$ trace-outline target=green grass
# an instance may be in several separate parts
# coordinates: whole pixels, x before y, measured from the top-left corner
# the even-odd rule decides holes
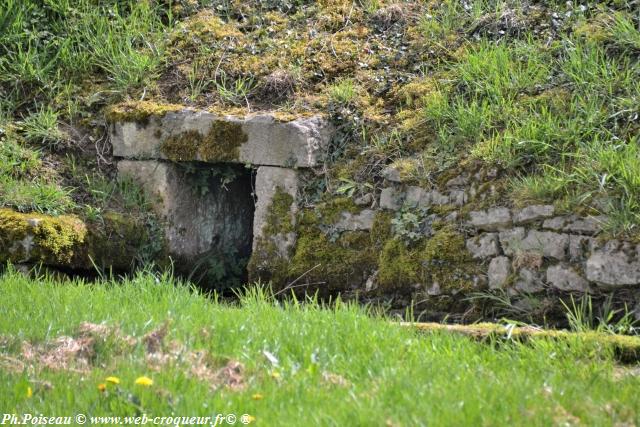
[[[514,342],[479,343],[469,338],[441,332],[423,334],[366,313],[355,305],[337,303],[333,308],[321,308],[317,303],[275,302],[257,287],[245,292],[238,304],[229,305],[206,297],[166,277],[146,273],[118,283],[59,283],[47,278],[32,280],[11,271],[0,277],[0,382],[0,406],[8,412],[53,414],[130,415],[140,412],[153,416],[184,415],[194,416],[221,413],[251,414],[259,425],[571,425],[579,422],[589,425],[609,425],[639,422],[640,400],[637,395],[640,380],[629,367],[616,366],[609,351],[576,339],[560,341],[536,339],[525,345]],[[22,342],[51,343],[60,335],[77,336],[81,322],[104,323],[138,339],[169,320],[170,324],[162,348],[165,353],[180,342],[188,351],[203,350],[209,354],[209,366],[217,368],[232,360],[242,363],[244,388],[211,390],[211,383],[189,375],[189,363],[179,360],[154,371],[145,363],[145,345],[123,346],[113,335],[96,345],[89,372],[83,374],[43,368],[36,363],[24,371],[8,368],[20,358]],[[107,376],[117,376],[122,381],[118,387],[109,384],[107,394],[97,389]],[[135,379],[145,374],[155,382],[147,388],[133,384]]]
[[[51,214],[61,214],[73,209],[75,205],[70,195],[71,190],[62,187],[54,180],[47,176],[47,170],[43,165],[41,153],[19,143],[15,137],[9,132],[4,138],[0,133],[0,207],[11,207],[20,211],[33,211]]]

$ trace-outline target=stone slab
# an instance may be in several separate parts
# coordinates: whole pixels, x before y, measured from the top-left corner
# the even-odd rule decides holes
[[[144,160],[169,158],[162,148],[168,139],[187,138],[189,132],[196,132],[204,138],[219,123],[236,125],[241,137],[237,153],[226,153],[221,156],[204,157],[198,153],[189,158],[179,159],[183,161],[197,161],[234,163],[286,167],[314,167],[322,163],[333,129],[326,120],[318,116],[300,118],[289,122],[280,121],[273,116],[267,114],[242,117],[216,115],[208,112],[187,109],[179,111],[168,112],[161,116],[152,116],[142,123],[132,122],[112,122],[110,129],[114,157]]]

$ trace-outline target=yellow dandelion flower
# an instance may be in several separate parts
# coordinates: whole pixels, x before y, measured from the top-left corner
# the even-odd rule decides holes
[[[272,371],[271,373],[271,377],[274,379],[280,379],[281,375],[278,371]]]
[[[136,379],[135,382],[136,385],[149,386],[153,385],[153,380],[145,376],[141,376]]]
[[[255,400],[261,400],[265,397],[261,394],[259,393],[255,393],[257,394],[252,395],[252,399]]]
[[[102,383],[101,382],[98,386],[98,390],[101,392],[105,392],[107,388],[106,384]]]
[[[115,385],[120,384],[120,380],[118,377],[112,376],[110,376],[105,379],[106,383],[107,382]]]
[[[27,391],[26,394],[27,398],[31,398],[33,395],[33,391],[31,387],[27,387]]]

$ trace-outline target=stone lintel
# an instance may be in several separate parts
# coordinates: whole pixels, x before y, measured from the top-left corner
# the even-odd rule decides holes
[[[200,161],[212,163],[233,163],[284,167],[293,168],[315,167],[323,161],[326,148],[332,134],[332,126],[320,116],[303,117],[290,121],[280,121],[272,114],[261,114],[243,117],[217,115],[209,112],[184,109],[150,117],[141,122],[129,121],[119,121],[111,124],[111,138],[114,156],[121,158],[145,160],[164,159],[183,161]]]

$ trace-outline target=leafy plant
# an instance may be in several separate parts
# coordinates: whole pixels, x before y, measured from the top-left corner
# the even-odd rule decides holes
[[[428,216],[428,210],[421,208],[411,208],[404,206],[391,221],[394,235],[395,236],[409,244],[419,241],[429,234],[431,225]]]

